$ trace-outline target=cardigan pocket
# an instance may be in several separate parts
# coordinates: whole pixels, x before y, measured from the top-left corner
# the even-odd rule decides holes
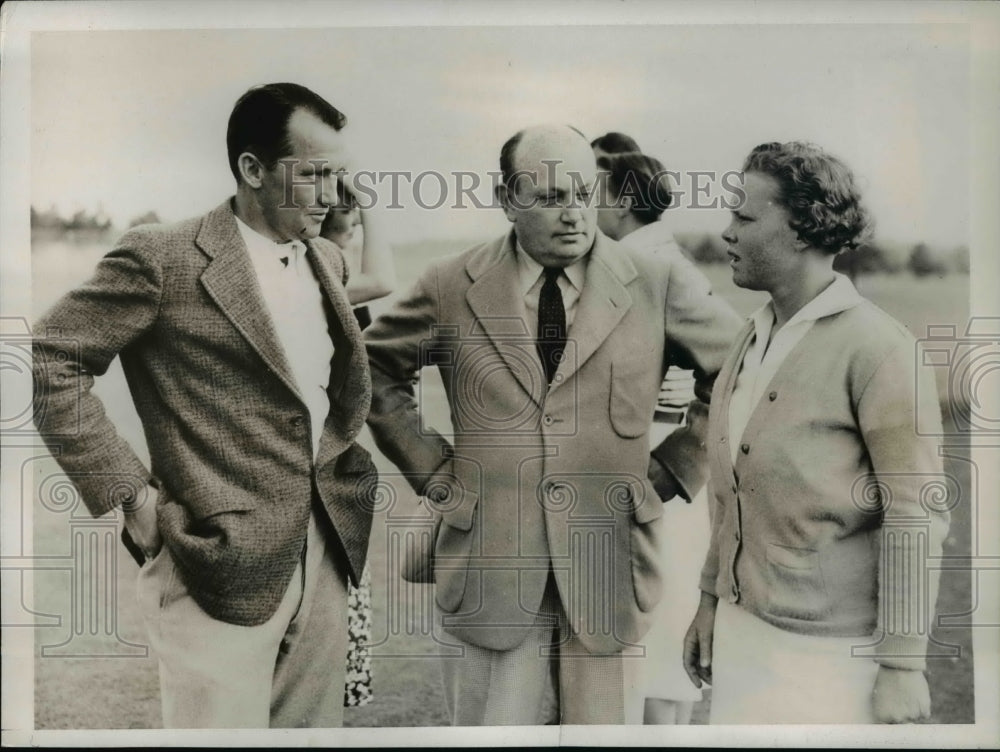
[[[779,618],[806,621],[814,621],[822,619],[828,607],[828,599],[818,551],[769,543],[766,548],[767,566],[766,578],[767,596],[764,606],[767,613]]]

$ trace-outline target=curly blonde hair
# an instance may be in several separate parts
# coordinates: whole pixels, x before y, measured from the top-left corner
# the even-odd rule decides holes
[[[852,172],[842,161],[810,143],[798,142],[779,143],[772,142],[759,145],[751,151],[743,166],[743,171],[766,174],[776,180],[779,186],[779,199],[790,215],[790,225],[802,240],[814,248],[830,254],[836,254],[846,249],[854,249],[866,241],[871,235],[873,224],[868,212],[861,202],[861,196]]]

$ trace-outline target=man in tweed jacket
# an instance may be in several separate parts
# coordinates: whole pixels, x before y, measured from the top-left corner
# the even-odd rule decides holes
[[[344,289],[347,271],[336,246],[316,236],[336,191],[337,171],[343,166],[343,115],[315,93],[292,83],[251,88],[234,106],[227,136],[230,166],[237,181],[237,195],[202,217],[170,225],[131,229],[100,263],[92,279],[60,300],[35,326],[36,424],[94,516],[123,507],[126,544],[140,563],[139,597],[151,645],[158,657],[165,727],[335,726],[341,723],[347,632],[346,582],[362,572],[372,520],[366,494],[375,477],[370,457],[354,441],[367,416],[371,391],[364,347]],[[148,470],[116,431],[90,387],[119,355],[148,444],[151,461]]]

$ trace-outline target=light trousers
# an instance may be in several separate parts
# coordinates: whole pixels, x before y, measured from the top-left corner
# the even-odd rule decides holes
[[[621,653],[591,655],[571,632],[553,579],[550,575],[533,629],[522,643],[511,650],[496,651],[463,642],[462,656],[442,656],[442,671],[445,698],[452,726],[467,726],[569,724],[622,724],[624,720],[624,685]],[[447,619],[446,613],[436,608],[437,619]]]
[[[347,637],[347,604],[346,575],[326,539],[331,533],[322,530],[314,512],[310,519],[306,545],[288,588],[275,614],[266,623],[255,626],[234,625],[211,618],[191,597],[166,546],[139,570],[138,593],[151,647],[158,658],[164,728],[201,728],[336,727],[342,725]]]

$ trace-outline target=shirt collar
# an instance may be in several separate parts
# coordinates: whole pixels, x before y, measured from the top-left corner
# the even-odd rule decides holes
[[[835,273],[833,282],[792,316],[786,324],[785,328],[801,323],[810,322],[838,313],[853,307],[863,300],[850,279],[843,274]],[[773,301],[769,301],[752,314],[756,334],[761,337],[763,333],[769,333],[774,321]]]
[[[301,258],[301,254],[306,250],[303,241],[295,240],[284,243],[277,243],[252,228],[238,217],[234,215],[239,231],[250,251],[278,258],[289,255],[294,256],[296,262]]]
[[[519,282],[519,292],[523,297],[530,290],[542,275],[544,267],[540,264],[525,251],[519,242],[515,243]],[[586,271],[586,261],[590,253],[562,270],[565,276],[576,290],[582,293]]]

